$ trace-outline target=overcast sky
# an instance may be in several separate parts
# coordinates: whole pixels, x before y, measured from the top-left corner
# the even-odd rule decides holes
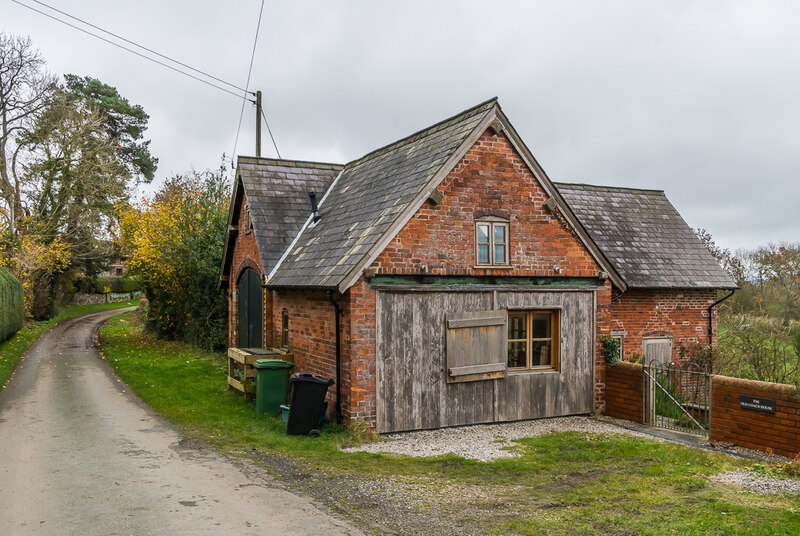
[[[800,242],[800,2],[583,1],[547,2],[370,2],[330,1],[277,2],[266,1],[249,88],[263,90],[265,110],[283,158],[344,163],[496,95],[504,111],[552,180],[662,189],[692,227],[707,227],[720,245],[733,249],[754,247],[772,241]],[[0,0],[0,30],[31,37],[53,72],[95,76],[150,113],[151,151],[160,159],[157,182],[174,173],[218,167],[221,155],[233,152],[242,100],[135,56],[9,1]],[[50,5],[242,87],[245,83],[261,0],[211,1],[45,0]],[[254,108],[247,103],[236,154],[254,155]],[[265,131],[262,155],[276,156]],[[33,0],[19,1],[47,12]]]

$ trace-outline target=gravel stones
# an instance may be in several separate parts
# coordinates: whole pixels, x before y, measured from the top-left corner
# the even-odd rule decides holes
[[[721,483],[733,485],[760,494],[774,494],[779,493],[800,494],[800,481],[796,480],[765,476],[761,476],[749,471],[728,471],[730,472],[721,473],[711,478],[714,481]]]
[[[625,429],[613,424],[613,420],[578,416],[524,421],[508,423],[467,426],[462,427],[399,433],[385,435],[382,441],[344,450],[348,452],[360,451],[389,453],[421,457],[432,457],[451,453],[470,459],[481,461],[491,461],[495,459],[514,457],[519,455],[514,446],[514,440],[533,437],[553,432],[570,431],[599,434],[626,434],[638,437],[659,440],[651,435]]]

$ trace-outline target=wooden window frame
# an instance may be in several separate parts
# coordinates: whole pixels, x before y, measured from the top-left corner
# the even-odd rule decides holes
[[[283,309],[281,319],[282,317],[281,334],[281,343],[283,348],[288,348],[289,344],[289,314],[287,309]]]
[[[508,373],[534,372],[543,372],[560,371],[561,329],[561,309],[525,309],[523,310],[509,310],[506,315],[522,314],[526,315],[526,339],[510,339],[510,333],[507,339],[507,346],[516,342],[526,342],[526,367],[512,367],[508,365]],[[551,341],[550,350],[551,363],[548,365],[532,365],[532,347],[534,342],[542,342],[544,341]],[[542,314],[545,313],[550,313],[550,338],[533,338],[532,322],[534,314]],[[507,329],[510,329],[511,323],[507,318]]]
[[[475,221],[474,229],[475,261],[475,266],[479,268],[490,267],[510,267],[510,224],[509,220],[498,218],[481,218]],[[478,233],[478,228],[480,225],[489,226],[489,263],[480,263],[479,246],[484,244],[479,244]],[[495,245],[504,244],[504,251],[505,261],[501,263],[495,262]],[[505,243],[495,243],[495,227],[501,227],[505,229]]]

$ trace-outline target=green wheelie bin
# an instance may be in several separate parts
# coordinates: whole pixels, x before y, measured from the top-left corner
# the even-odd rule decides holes
[[[256,414],[261,415],[278,416],[281,411],[280,406],[286,403],[289,372],[294,365],[293,363],[277,359],[258,359],[252,366],[257,370],[256,391]]]

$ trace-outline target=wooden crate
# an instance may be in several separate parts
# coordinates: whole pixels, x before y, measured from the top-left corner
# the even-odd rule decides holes
[[[254,362],[260,359],[269,358],[281,359],[289,361],[293,361],[293,356],[284,349],[276,348],[228,348],[228,355],[229,359],[228,376],[227,381],[230,389],[236,390],[244,395],[247,400],[254,399],[256,390],[256,379],[257,373],[256,369],[252,366]]]

